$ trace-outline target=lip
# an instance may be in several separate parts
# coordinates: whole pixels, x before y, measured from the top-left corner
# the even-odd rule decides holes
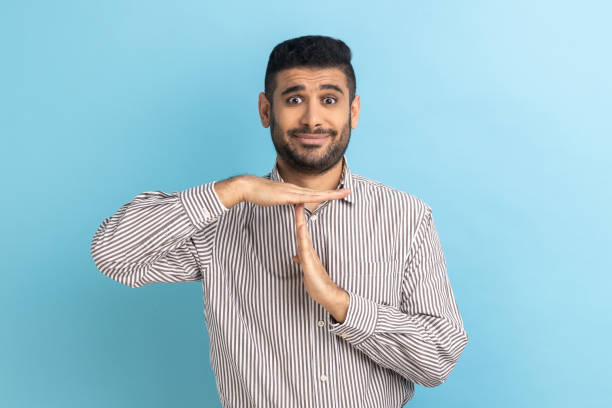
[[[295,134],[295,136],[298,140],[305,144],[320,144],[324,142],[329,136],[329,134],[308,134],[299,133]]]

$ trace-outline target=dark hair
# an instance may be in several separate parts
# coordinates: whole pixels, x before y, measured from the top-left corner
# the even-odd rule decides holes
[[[276,88],[276,73],[282,70],[298,67],[317,68],[338,68],[343,71],[346,77],[349,91],[349,104],[352,103],[356,90],[356,81],[354,71],[350,61],[352,56],[351,50],[343,41],[326,36],[308,35],[287,40],[275,46],[269,57],[265,78],[265,94],[271,105],[273,94]]]

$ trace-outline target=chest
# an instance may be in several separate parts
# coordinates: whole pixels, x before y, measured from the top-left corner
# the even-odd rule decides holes
[[[357,213],[328,206],[312,214],[306,221],[313,248],[332,280],[341,287],[383,304],[399,304],[400,290],[402,275],[402,235],[397,221],[382,213]],[[234,286],[237,293],[267,293],[269,298],[279,295],[270,292],[270,288],[281,288],[285,291],[299,291],[303,286],[303,275],[299,265],[293,262],[292,258],[297,252],[294,206],[289,206],[261,207],[245,222],[220,230],[217,239],[218,274],[225,276],[223,281]]]

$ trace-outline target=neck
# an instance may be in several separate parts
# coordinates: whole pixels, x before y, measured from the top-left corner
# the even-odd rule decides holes
[[[284,182],[285,182],[297,185],[301,187],[316,190],[333,190],[337,188],[341,180],[343,165],[343,159],[339,160],[335,165],[323,173],[314,175],[301,173],[289,167],[281,158],[277,156],[276,162],[279,173]]]

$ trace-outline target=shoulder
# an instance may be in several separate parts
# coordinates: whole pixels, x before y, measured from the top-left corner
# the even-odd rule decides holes
[[[400,211],[420,215],[420,218],[426,214],[431,212],[431,207],[421,198],[411,193],[400,190],[373,179],[365,177],[359,174],[352,173],[353,184],[360,199],[369,202],[378,203],[386,206],[390,208],[396,208]]]
[[[414,243],[423,232],[419,231],[427,231],[433,222],[432,208],[424,200],[413,194],[397,189],[378,181],[357,174],[353,174],[353,185],[358,193],[359,200],[365,205],[373,208],[375,213],[388,219],[387,226],[393,226],[400,232],[406,235],[410,248]]]

